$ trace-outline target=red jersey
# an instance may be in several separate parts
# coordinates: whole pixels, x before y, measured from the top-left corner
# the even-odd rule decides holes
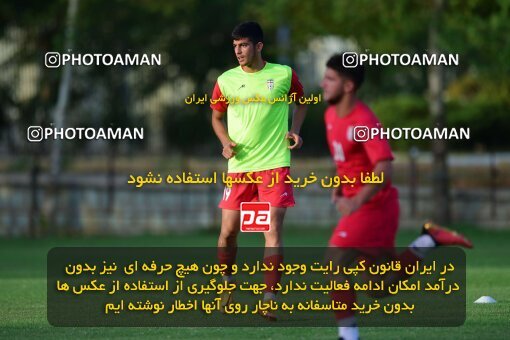
[[[325,119],[327,139],[330,151],[337,168],[337,175],[342,178],[345,174],[349,179],[356,178],[354,185],[346,184],[342,184],[342,194],[347,197],[354,196],[364,184],[362,184],[360,174],[364,174],[372,172],[377,162],[384,160],[393,160],[393,155],[390,147],[388,141],[379,137],[362,142],[358,142],[354,140],[354,127],[366,127],[369,129],[375,127],[380,127],[381,125],[378,119],[368,106],[358,100],[353,109],[346,117],[338,117],[334,106],[329,106],[325,112]],[[387,185],[376,194],[371,200],[372,202],[383,196],[385,191],[391,187],[391,183],[388,181]]]

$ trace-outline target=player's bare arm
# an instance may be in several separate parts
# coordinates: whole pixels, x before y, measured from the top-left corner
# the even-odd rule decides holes
[[[234,157],[236,153],[234,149],[236,145],[229,137],[225,123],[223,119],[225,113],[213,110],[212,115],[212,126],[215,133],[218,138],[223,146],[222,155],[227,159]]]
[[[364,185],[356,195],[350,198],[342,197],[336,200],[336,205],[338,210],[344,215],[348,215],[359,209],[361,206],[367,202],[380,190],[391,180],[392,174],[392,165],[391,160],[385,160],[377,162],[372,173],[380,177],[383,174],[384,181],[381,183],[371,183]]]
[[[302,125],[306,116],[307,106],[302,104],[301,105],[297,105],[293,113],[292,125],[290,130],[285,137],[292,140],[294,142],[289,147],[289,149],[299,149],[303,143],[302,139],[299,134]]]
[[[331,193],[331,202],[334,204],[336,204],[338,200],[342,197],[342,190],[340,186],[333,188],[332,192]]]

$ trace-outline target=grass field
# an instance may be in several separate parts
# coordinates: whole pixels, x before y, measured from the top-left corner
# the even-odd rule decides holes
[[[19,239],[11,240],[0,239],[0,338],[172,338],[180,339],[197,338],[208,339],[214,338],[311,339],[336,339],[337,331],[333,328],[199,328],[149,328],[145,327],[115,328],[71,328],[53,327],[48,324],[46,317],[46,254],[50,248],[57,246],[212,246],[216,243],[217,231],[208,231],[199,233],[159,236],[119,237],[105,237],[62,239],[53,238],[34,240]],[[467,317],[464,325],[460,327],[438,328],[360,328],[361,339],[506,339],[510,324],[510,278],[509,251],[510,231],[483,231],[474,227],[458,226],[475,244],[475,249],[467,251]],[[329,230],[323,229],[293,230],[286,232],[284,237],[286,246],[324,246],[329,238]],[[254,234],[245,234],[240,236],[240,246],[262,246],[262,235]],[[417,235],[417,231],[401,231],[396,242],[402,246],[406,245]],[[499,303],[484,305],[474,304],[473,301],[483,295],[489,295],[495,298]]]

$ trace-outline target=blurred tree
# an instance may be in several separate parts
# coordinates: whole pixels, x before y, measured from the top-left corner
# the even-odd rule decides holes
[[[58,228],[58,213],[60,208],[59,199],[59,182],[62,170],[61,165],[63,139],[56,139],[52,141],[50,157],[50,173],[51,179],[49,191],[49,223],[53,228]],[[59,85],[57,102],[53,111],[52,119],[55,129],[62,130],[65,126],[65,113],[68,108],[69,96],[72,84],[72,66],[68,64],[64,65]],[[64,50],[69,51],[73,49],[75,36],[74,35],[76,19],[78,7],[78,0],[68,0],[68,4],[65,32]]]
[[[50,109],[53,105],[56,91],[52,91],[58,79],[37,65],[43,60],[44,51],[48,51],[55,33],[61,28],[62,16],[65,11],[67,1],[54,1],[48,4],[37,1],[28,0],[23,2],[15,1],[0,2],[0,29],[3,46],[1,57],[1,100],[0,104],[3,112],[11,112],[6,116],[7,120],[7,134],[11,137],[8,144],[10,152],[18,154],[23,150],[21,145],[25,146],[27,127],[33,125],[43,125],[48,120]],[[28,150],[31,155],[30,188],[30,201],[28,230],[31,237],[35,237],[41,234],[41,225],[40,206],[37,197],[40,188],[38,178],[40,170],[41,156],[44,150],[43,144],[35,143],[24,149]],[[29,84],[33,91],[25,91],[23,82],[27,73],[32,84]]]

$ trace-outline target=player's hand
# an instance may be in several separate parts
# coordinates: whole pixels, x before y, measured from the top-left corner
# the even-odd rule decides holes
[[[290,139],[293,140],[294,144],[288,146],[289,149],[298,149],[302,146],[303,142],[301,137],[296,133],[292,132],[287,132],[286,136],[285,137],[286,139]]]
[[[342,197],[341,188],[339,187],[335,187],[332,192],[331,195],[331,202],[336,205],[337,200],[341,198]]]
[[[234,149],[237,145],[237,144],[231,141],[230,142],[224,145],[223,148],[222,155],[227,159],[229,159],[235,156],[236,153]]]
[[[339,197],[336,202],[336,206],[338,210],[343,215],[341,216],[346,216],[351,214],[354,212],[359,209],[360,205],[358,204],[356,200],[352,199],[353,198]]]

